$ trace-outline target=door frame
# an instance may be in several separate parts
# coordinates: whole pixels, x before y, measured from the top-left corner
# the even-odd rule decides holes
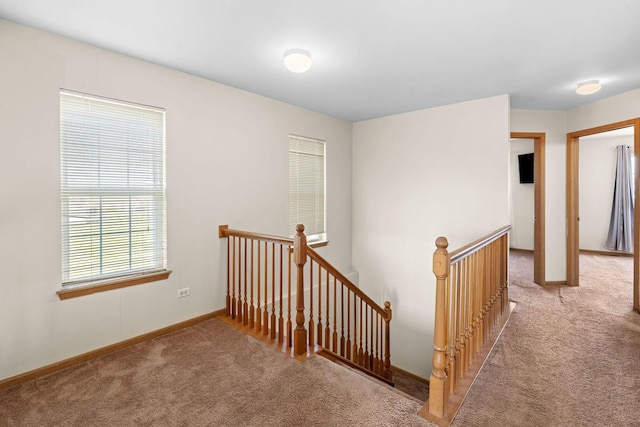
[[[511,139],[534,139],[534,282],[539,285],[543,286],[546,284],[545,267],[545,222],[546,218],[545,211],[545,147],[546,133],[519,132],[510,132]]]
[[[579,286],[579,163],[579,138],[586,136],[628,127],[634,127],[634,159],[636,170],[640,170],[640,118],[637,118],[573,132],[567,134],[566,157],[567,162],[566,193],[566,213],[567,235],[566,247],[567,263],[567,285],[574,286]],[[634,268],[633,287],[634,291],[633,306],[635,311],[640,312],[640,290],[639,286],[640,280],[639,268],[640,246],[640,209],[634,209]],[[636,174],[635,181],[635,200],[639,200],[640,190],[640,174]]]

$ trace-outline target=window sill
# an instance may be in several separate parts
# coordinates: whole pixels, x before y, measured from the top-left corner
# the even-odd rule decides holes
[[[318,242],[309,243],[308,246],[315,249],[315,248],[324,247],[328,245],[329,243],[329,241],[316,241]]]
[[[158,281],[167,279],[172,271],[170,270],[167,270],[143,275],[129,276],[111,280],[89,285],[82,285],[59,290],[57,294],[60,300],[64,300],[106,291]]]

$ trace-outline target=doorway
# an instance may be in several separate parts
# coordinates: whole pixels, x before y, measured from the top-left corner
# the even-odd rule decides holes
[[[567,233],[567,285],[574,286],[579,286],[579,223],[580,219],[579,208],[579,138],[586,136],[629,127],[633,127],[634,153],[640,153],[640,118],[638,118],[588,129],[567,134],[567,187],[566,191]],[[640,312],[639,261],[640,227],[640,209],[634,209],[634,248],[633,307],[635,311]],[[637,201],[640,191],[640,182],[639,175],[635,176],[635,198]],[[636,154],[634,158],[636,171],[638,170],[639,158]]]
[[[546,284],[545,275],[545,164],[545,133],[512,132],[509,136],[513,139],[532,139],[534,142],[534,246],[534,283],[544,286]]]

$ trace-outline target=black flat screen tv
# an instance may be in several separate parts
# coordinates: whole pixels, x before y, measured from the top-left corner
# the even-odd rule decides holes
[[[534,153],[524,154],[518,155],[519,173],[520,184],[529,184],[534,183]]]

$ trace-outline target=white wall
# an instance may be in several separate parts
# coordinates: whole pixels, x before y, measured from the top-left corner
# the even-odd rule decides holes
[[[327,220],[330,243],[321,253],[345,273],[351,272],[351,202],[352,124],[162,67],[0,20],[0,56],[2,60],[0,86],[0,251],[0,379],[8,377],[219,309],[224,307],[224,241],[217,238],[218,224],[283,236],[287,233],[288,133],[324,139],[327,143]],[[166,108],[167,132],[168,267],[174,271],[168,280],[62,301],[55,295],[61,284],[59,134],[59,88],[68,89]],[[191,287],[191,297],[176,299],[176,289]]]
[[[616,165],[617,158],[615,149],[619,145],[628,145],[633,151],[633,136],[623,136],[605,137],[605,133],[579,138],[579,206],[580,214],[579,243],[580,249],[603,251],[611,251],[604,246],[608,235],[615,181]]]
[[[567,111],[567,132],[572,132],[591,128],[617,122],[640,117],[640,89],[636,89],[622,94],[591,103],[584,106]]]
[[[565,222],[566,202],[565,198],[566,174],[566,111],[511,110],[511,132],[522,132],[545,133],[545,236],[546,244],[545,259],[546,281],[566,281],[566,232]]]
[[[509,98],[507,95],[354,123],[353,137],[353,263],[360,276],[360,286],[376,299],[390,300],[394,311],[392,324],[391,353],[393,364],[421,376],[428,377],[431,371],[435,293],[435,279],[432,272],[432,257],[437,236],[446,236],[449,240],[449,249],[454,250],[509,223],[508,201],[509,123]]]
[[[510,207],[510,214],[512,229],[509,235],[510,248],[533,250],[534,246],[534,184],[521,184],[519,177],[519,165],[518,156],[522,154],[534,153],[534,139],[511,139],[510,146],[510,177],[509,181]]]

